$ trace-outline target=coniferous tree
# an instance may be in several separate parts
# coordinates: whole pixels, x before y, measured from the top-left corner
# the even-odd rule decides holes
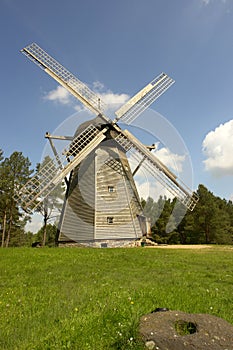
[[[12,244],[15,245],[13,237],[21,234],[27,221],[30,218],[22,213],[21,213],[14,199],[14,195],[16,190],[23,186],[29,178],[32,172],[30,169],[31,164],[28,158],[24,157],[21,152],[13,152],[10,157],[3,160],[0,165],[0,189],[1,197],[0,201],[1,209],[2,233],[2,241],[0,245],[8,247],[12,237]]]
[[[46,237],[45,245],[52,246],[56,245],[55,244],[57,230],[57,226],[54,224],[52,224],[48,223],[46,229]],[[37,233],[35,238],[37,242],[42,242],[44,238],[44,227],[42,227]]]
[[[143,201],[144,210],[144,214],[148,217],[154,220],[152,227],[152,238],[159,243],[165,243],[174,244],[178,243],[185,244],[201,244],[205,243],[220,244],[233,244],[233,205],[232,201],[227,201],[216,196],[203,185],[199,185],[197,192],[199,200],[196,206],[192,212],[188,211],[182,204],[175,200],[172,200],[160,197],[156,203],[151,197]]]

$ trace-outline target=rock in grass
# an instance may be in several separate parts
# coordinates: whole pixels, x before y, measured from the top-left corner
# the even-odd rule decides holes
[[[151,341],[147,341],[145,344],[146,348],[149,350],[154,350],[156,345],[155,344],[155,343],[152,339]]]
[[[148,349],[171,350],[233,350],[233,325],[218,317],[206,314],[190,314],[178,311],[168,311],[166,312],[156,312],[142,316],[140,320],[139,331]]]

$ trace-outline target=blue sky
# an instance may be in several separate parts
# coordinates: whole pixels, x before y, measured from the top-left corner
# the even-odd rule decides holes
[[[52,132],[65,120],[77,111],[77,104],[63,91],[59,89],[56,82],[20,53],[20,49],[34,41],[60,62],[69,70],[93,89],[98,89],[108,101],[121,102],[134,94],[163,70],[177,82],[151,106],[171,123],[184,142],[190,154],[194,176],[194,191],[201,182],[216,195],[233,200],[233,41],[233,0],[120,0],[116,1],[104,0],[69,0],[65,1],[45,0],[38,2],[27,0],[0,0],[1,83],[0,106],[1,110],[0,147],[7,157],[15,150],[20,151],[32,161],[33,166],[40,161],[45,143],[44,135],[46,131]],[[138,123],[160,136],[154,120],[148,121],[146,125],[142,119],[138,118]]]

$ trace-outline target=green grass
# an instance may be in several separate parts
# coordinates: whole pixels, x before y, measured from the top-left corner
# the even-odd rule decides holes
[[[18,248],[0,250],[0,349],[26,349],[30,350],[59,349],[99,350],[106,349],[143,349],[136,334],[140,316],[149,313],[157,307],[161,307],[193,313],[207,313],[221,317],[233,324],[233,306],[232,302],[233,288],[233,250],[222,247],[212,247],[206,250],[156,249],[137,248],[133,249],[90,249],[62,248],[28,249]]]

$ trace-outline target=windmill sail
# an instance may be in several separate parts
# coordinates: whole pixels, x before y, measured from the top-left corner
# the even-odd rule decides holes
[[[143,158],[144,166],[150,174],[154,177],[173,195],[179,199],[181,203],[185,205],[189,210],[193,210],[198,200],[197,196],[172,173],[157,157],[147,150],[147,148],[136,138],[128,131],[124,129],[115,139],[121,146],[126,152],[133,151],[130,156],[138,162]]]
[[[134,96],[125,104],[117,111],[115,113],[117,117],[116,117],[115,121],[121,120],[123,123],[130,124],[134,120],[146,109],[159,97],[172,85],[175,81],[166,74],[162,72],[159,76],[154,79],[145,87]]]
[[[82,82],[42,49],[35,43],[31,44],[21,50],[25,55],[56,80],[87,107],[89,109],[97,115],[99,114],[103,114],[103,110],[105,107],[104,103],[101,101],[99,96],[98,96]]]
[[[15,199],[20,201],[21,207],[26,210],[35,208],[44,198],[48,196],[63,179],[85,158],[104,140],[106,136],[104,134],[106,129],[99,131],[94,125],[90,124],[87,128],[72,141],[68,153],[65,149],[59,157],[59,160],[55,159],[50,159],[41,169],[41,170],[24,185],[15,196]]]

